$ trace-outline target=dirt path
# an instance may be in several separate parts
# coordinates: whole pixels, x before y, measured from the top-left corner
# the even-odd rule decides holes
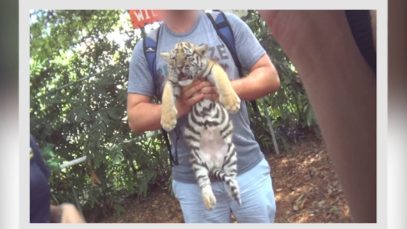
[[[273,183],[277,204],[276,223],[306,223],[351,222],[349,210],[348,206],[345,200],[339,183],[333,171],[332,165],[327,154],[325,147],[319,141],[310,141],[305,143],[299,144],[293,147],[291,152],[287,152],[279,156],[268,154],[266,156],[271,166],[272,170]],[[147,198],[134,200],[129,202],[126,207],[126,213],[118,217],[113,216],[100,222],[135,223],[183,223],[182,214],[178,203],[168,190],[161,190],[157,189],[152,191]]]

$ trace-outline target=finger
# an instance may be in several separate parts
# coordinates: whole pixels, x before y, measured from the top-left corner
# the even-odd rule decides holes
[[[188,99],[186,103],[190,106],[192,106],[204,99],[204,94],[198,93],[196,94],[189,99]]]
[[[190,99],[195,93],[199,91],[199,90],[195,84],[194,86],[193,86],[186,88],[182,91],[182,95],[181,95],[183,99]]]
[[[208,81],[199,80],[195,80],[193,83],[187,86],[183,87],[183,91],[187,91],[191,89],[192,88],[203,87],[208,86],[212,86],[210,82]]]
[[[182,92],[183,93],[189,90],[198,84],[200,82],[194,81],[193,83],[184,87],[183,86],[181,90]]]
[[[190,84],[186,86],[185,86],[181,89],[186,90],[187,90],[195,86],[196,86],[202,82],[201,80],[196,80],[194,81]]]
[[[206,94],[217,94],[217,91],[215,87],[211,86],[207,87],[205,87],[200,90],[201,93]]]
[[[195,88],[197,87],[195,86],[197,86],[202,82],[199,80],[194,81],[192,84],[191,84],[187,86],[183,87],[182,88],[182,92],[183,94],[187,93]]]
[[[219,95],[217,94],[212,93],[210,94],[204,94],[204,99],[208,99],[215,102],[218,101],[219,97]]]
[[[201,82],[196,83],[192,85],[189,87],[185,88],[182,93],[182,97],[185,99],[188,99],[198,92],[200,92],[201,89],[207,85],[207,84],[201,81]]]
[[[213,85],[208,81],[201,81],[201,83],[199,85],[203,87],[213,87]]]

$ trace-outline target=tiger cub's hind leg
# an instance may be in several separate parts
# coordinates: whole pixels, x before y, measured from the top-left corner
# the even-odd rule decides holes
[[[195,174],[195,176],[197,180],[198,186],[200,187],[202,198],[204,204],[207,209],[211,209],[215,206],[216,202],[216,198],[214,194],[212,189],[211,184],[209,177],[209,173],[208,169],[205,165],[205,164],[201,159],[199,156],[199,152],[197,150],[193,150],[192,153],[192,158],[191,162],[192,164],[192,168]]]

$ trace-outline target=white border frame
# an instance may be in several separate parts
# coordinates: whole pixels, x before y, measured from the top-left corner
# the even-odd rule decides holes
[[[69,1],[35,0],[20,0],[19,11],[19,109],[19,153],[18,157],[19,166],[13,174],[18,174],[20,190],[19,194],[19,226],[23,228],[40,228],[71,227],[71,225],[55,224],[29,224],[29,184],[28,173],[29,163],[25,156],[29,149],[29,126],[29,46],[29,9],[36,9],[162,9],[204,9],[208,8],[229,9],[297,9],[301,10],[312,9],[377,9],[377,15],[377,132],[377,224],[289,224],[255,225],[260,227],[289,228],[301,227],[308,228],[349,228],[386,228],[387,222],[387,178],[387,141],[387,38],[387,1],[373,0],[360,0],[356,1],[350,0],[333,1],[319,0],[267,0],[233,1],[233,7],[228,6],[226,1],[222,2],[209,0],[196,2],[175,0],[154,0],[146,1],[126,0],[108,1],[104,0],[94,1],[73,0]],[[167,224],[114,224],[114,227],[127,228],[161,226],[172,226]],[[72,227],[101,228],[110,228],[110,224],[84,224],[80,225],[72,225]],[[223,227],[236,226],[248,226],[244,225],[219,225]],[[186,227],[186,224],[176,224],[176,227]]]

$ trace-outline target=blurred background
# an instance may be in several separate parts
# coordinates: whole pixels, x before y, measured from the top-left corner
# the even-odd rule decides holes
[[[0,228],[15,228],[18,224],[18,204],[19,196],[16,195],[19,183],[18,179],[10,179],[9,174],[16,174],[19,162],[18,154],[19,150],[18,145],[19,138],[18,131],[18,46],[19,42],[18,29],[18,1],[0,1],[0,26],[1,30],[0,35],[0,122],[0,152],[1,157],[0,176],[0,182],[3,187],[0,192],[0,202],[7,210],[1,208],[0,221]],[[4,212],[9,212],[13,215],[5,215]]]

